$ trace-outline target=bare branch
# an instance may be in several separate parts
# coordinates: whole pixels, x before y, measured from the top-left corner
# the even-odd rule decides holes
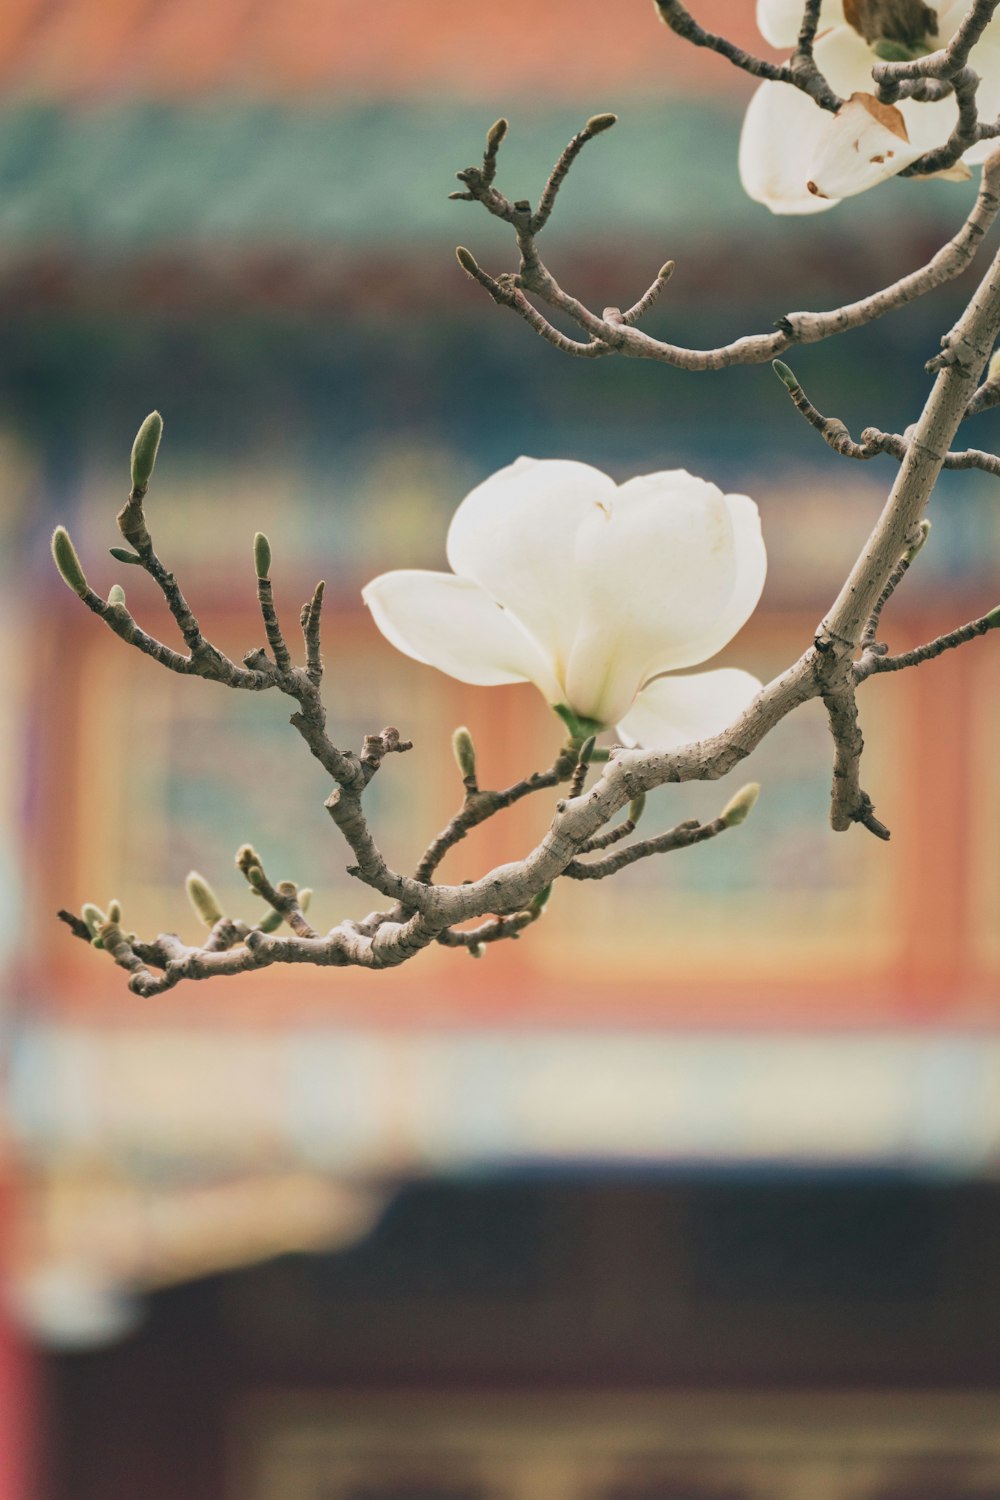
[[[794,345],[815,342],[870,323],[957,277],[968,266],[1000,209],[1000,149],[984,163],[981,185],[975,204],[957,233],[922,267],[864,299],[827,312],[792,312],[779,319],[774,332],[746,336],[714,349],[696,350],[658,340],[632,326],[654,303],[673,271],[673,262],[666,263],[645,295],[624,314],[611,306],[600,317],[563,290],[540,259],[533,232],[531,206],[525,199],[512,203],[485,180],[482,168],[469,168],[458,174],[469,192],[459,195],[479,201],[490,213],[512,224],[521,258],[519,271],[494,277],[484,270],[468,250],[461,246],[456,254],[464,270],[480,283],[497,304],[511,308],[554,347],[577,358],[600,358],[612,352],[630,358],[649,359],[692,371],[706,371],[773,360]],[[559,330],[528,300],[528,291],[576,322],[587,334],[590,342],[573,341]]]
[[[894,672],[930,661],[947,651],[967,643],[1000,626],[1000,605],[986,614],[911,651],[895,655],[884,654],[873,650],[868,650],[855,666],[855,677],[858,682],[864,681],[870,675],[883,672]]]
[[[834,112],[839,109],[843,101],[835,94],[815,63],[812,50],[819,17],[819,0],[806,0],[797,50],[787,64],[777,65],[753,55],[727,39],[709,32],[699,25],[678,0],[655,0],[661,20],[679,36],[693,44],[716,52],[738,68],[759,79],[789,84],[808,94],[821,108]]]
[[[810,425],[820,432],[827,444],[842,456],[858,460],[867,460],[885,453],[901,462],[907,454],[910,439],[903,435],[886,433],[874,427],[864,428],[860,444],[854,440],[845,424],[838,418],[824,416],[809,399],[789,366],[779,359],[773,362],[775,372],[788,390],[793,403]],[[977,469],[1000,476],[1000,457],[980,450],[949,451],[944,457],[942,467],[951,470]]]
[[[924,545],[930,532],[931,523],[925,519],[912,532],[906,549],[887,581],[875,603],[861,635],[859,644],[863,652],[872,651],[879,655],[884,654],[887,648],[876,643],[878,628],[883,609],[893,595],[908,571],[914,558]],[[858,681],[858,669],[856,664],[853,675]]]

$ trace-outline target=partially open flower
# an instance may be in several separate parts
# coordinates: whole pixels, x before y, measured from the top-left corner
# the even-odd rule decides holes
[[[474,489],[459,506],[448,532],[447,554],[453,573],[410,570],[382,574],[362,591],[380,631],[402,652],[465,682],[489,686],[530,680],[552,705],[588,729],[617,726],[621,739],[667,749],[720,732],[750,703],[761,684],[747,672],[727,668],[679,678],[662,675],[706,661],[729,642],[753,611],[763,587],[766,559],[756,504],[744,495],[724,495],[716,486],[680,470],[639,477],[618,486],[604,473],[580,462],[521,458]]]
[[[787,84],[766,82],[757,89],[748,108],[741,135],[739,162],[741,180],[748,195],[780,215],[814,213],[883,182],[947,140],[958,118],[954,95],[927,104],[904,98],[891,107],[878,102],[871,70],[878,61],[919,57],[948,43],[969,8],[969,0],[946,0],[934,9],[919,0],[824,0],[814,58],[835,92],[847,101],[836,116],[818,108],[806,94]],[[992,121],[1000,111],[1000,12],[974,49],[970,63],[982,77],[976,99],[981,118]],[[757,22],[762,33],[774,47],[794,46],[802,17],[802,0],[757,0]],[[995,143],[986,140],[971,147],[954,167],[932,175],[967,180],[970,165],[983,161]]]

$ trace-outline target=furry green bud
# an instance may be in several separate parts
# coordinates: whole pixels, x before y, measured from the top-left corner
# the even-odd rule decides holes
[[[110,589],[107,602],[109,606],[125,608],[126,604],[126,598],[124,590],[120,584],[114,584]]]
[[[552,892],[552,883],[546,886],[531,899],[528,909],[535,917],[541,916],[547,905]]]
[[[617,116],[612,113],[602,113],[591,117],[587,122],[584,128],[584,132],[592,136],[607,130],[617,123]]]
[[[578,764],[586,766],[589,765],[593,755],[596,743],[596,735],[590,735],[583,743],[580,748],[578,754]]]
[[[470,275],[475,275],[479,270],[478,264],[471,252],[465,246],[460,246],[456,248],[456,258],[463,269]]]
[[[487,134],[487,148],[488,154],[494,154],[498,149],[508,130],[508,122],[506,118],[500,117],[490,128]]]
[[[304,888],[299,891],[298,898],[299,907],[303,913],[308,910],[313,894],[312,888]]]
[[[110,555],[121,563],[142,566],[142,560],[137,554],[129,549],[113,547],[109,549]]]
[[[793,372],[788,365],[779,359],[777,359],[772,362],[772,368],[780,380],[785,384],[786,388],[790,391],[798,388],[799,383]]]
[[[255,889],[259,889],[263,885],[265,877],[263,869],[259,865],[253,864],[249,864],[244,872],[248,881]]]
[[[133,490],[143,492],[147,488],[154,468],[163,429],[163,421],[158,411],[152,411],[140,426],[133,444],[131,455],[131,479]]]
[[[476,752],[472,737],[468,729],[464,726],[459,726],[452,734],[452,748],[455,760],[463,780],[468,781],[475,781],[476,775]]]
[[[120,925],[122,918],[122,910],[120,902],[116,899],[112,899],[109,903],[107,918],[108,922],[116,925]]]
[[[739,790],[729,801],[721,814],[720,819],[728,829],[742,824],[746,820],[753,808],[759,796],[761,788],[759,783],[749,783]]]
[[[918,525],[918,538],[905,550],[903,557],[907,564],[911,563],[926,542],[931,530],[931,522],[925,518]]]
[[[93,903],[84,903],[81,912],[82,917],[88,928],[92,937],[96,936],[99,930],[107,920],[104,912]]]
[[[641,793],[630,802],[628,810],[628,819],[634,824],[638,823],[643,813],[645,807],[646,797],[645,793]]]
[[[64,526],[57,526],[52,534],[51,545],[52,553],[57,567],[64,581],[79,597],[85,597],[89,590],[79,559],[68,532]]]
[[[194,910],[207,927],[211,928],[223,918],[223,913],[217,898],[206,880],[197,872],[192,870],[187,876],[185,884],[188,898]]]
[[[276,931],[281,925],[283,918],[281,913],[271,908],[263,919],[257,924],[260,931],[266,934],[270,934]]]
[[[267,536],[260,532],[256,532],[254,537],[253,544],[253,551],[255,571],[258,579],[265,579],[269,578],[271,563],[271,549]]]

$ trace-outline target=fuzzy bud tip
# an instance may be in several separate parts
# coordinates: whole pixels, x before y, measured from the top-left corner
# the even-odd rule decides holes
[[[80,597],[85,597],[88,591],[88,584],[72,541],[65,527],[59,526],[54,529],[51,541],[52,554],[57,567],[65,583]]]
[[[775,373],[790,391],[796,389],[799,384],[793,372],[787,364],[777,359],[772,362],[772,367]]]
[[[609,129],[617,123],[617,116],[612,113],[602,113],[591,117],[587,122],[584,128],[585,132],[590,135],[595,135]]]
[[[501,117],[491,126],[487,134],[487,148],[489,153],[494,153],[502,142],[509,128],[509,121],[505,118]]]
[[[461,267],[469,274],[474,276],[478,271],[478,264],[470,251],[465,246],[460,246],[456,248],[456,257]]]
[[[82,917],[88,928],[92,937],[96,936],[100,928],[106,923],[107,919],[103,911],[96,905],[88,902],[84,904],[81,910]]]
[[[267,536],[260,532],[256,532],[254,537],[253,544],[253,551],[255,571],[258,579],[265,579],[269,578],[271,563],[271,549]]]
[[[110,590],[107,601],[108,605],[114,607],[120,607],[124,608],[126,605],[126,598],[124,590],[120,584],[113,584]]]
[[[197,871],[191,871],[186,878],[186,891],[190,902],[197,915],[204,921],[205,925],[211,928],[222,919],[223,914],[217,898],[205,879]]]
[[[153,471],[163,430],[163,422],[159,411],[153,411],[145,418],[136,435],[131,452],[131,479],[133,490],[144,491],[148,485]]]
[[[452,737],[452,749],[455,760],[463,780],[474,780],[476,776],[476,753],[474,743],[468,728],[461,726],[454,730]]]
[[[903,555],[905,562],[911,563],[928,539],[931,529],[931,522],[924,518],[917,527],[918,534],[915,540],[905,551]]]
[[[753,808],[759,796],[761,788],[759,783],[749,783],[739,790],[727,804],[720,815],[720,819],[727,828],[738,826],[746,820]]]

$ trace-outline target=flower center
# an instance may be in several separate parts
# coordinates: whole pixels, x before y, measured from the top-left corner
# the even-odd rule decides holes
[[[848,24],[885,60],[904,60],[926,54],[938,32],[938,12],[920,0],[844,0],[843,9]]]

